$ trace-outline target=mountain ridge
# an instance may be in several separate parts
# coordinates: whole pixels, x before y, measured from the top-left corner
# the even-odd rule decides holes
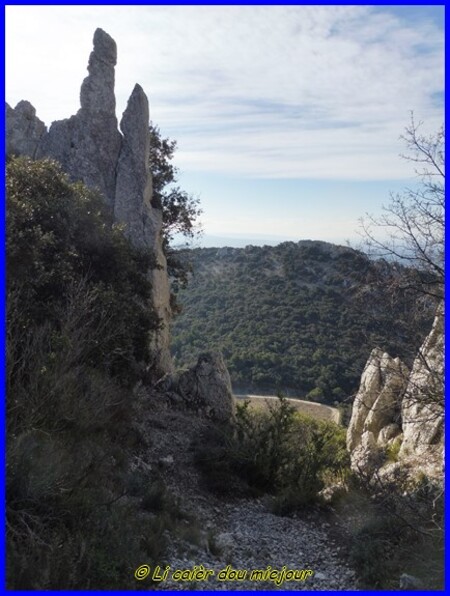
[[[178,365],[190,364],[198,350],[210,349],[222,351],[227,362],[235,390],[279,391],[329,403],[347,398],[356,390],[360,374],[374,344],[411,361],[432,322],[431,310],[421,319],[417,336],[410,330],[408,319],[412,299],[403,297],[395,305],[388,295],[388,285],[402,269],[399,264],[372,260],[363,253],[352,248],[323,241],[303,240],[296,242],[286,241],[274,247],[264,246],[197,248],[184,252],[194,268],[187,288],[178,290],[177,298],[184,310],[173,325],[173,354]]]

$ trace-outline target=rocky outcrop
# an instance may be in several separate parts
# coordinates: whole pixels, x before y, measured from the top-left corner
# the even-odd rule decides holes
[[[156,266],[150,273],[152,284],[152,299],[154,308],[163,322],[163,326],[156,336],[151,347],[156,356],[158,366],[164,371],[171,371],[172,363],[169,348],[170,339],[169,324],[171,318],[170,303],[170,291],[166,260],[162,247],[162,210],[152,207],[152,181],[149,169],[150,137],[148,133],[149,115],[148,100],[141,86],[136,85],[130,97],[120,125],[123,136],[121,149],[117,165],[114,205],[114,216],[117,221],[125,225],[125,233],[135,245],[153,251],[156,261]]]
[[[400,451],[400,457],[429,455],[433,452],[441,454],[443,445],[443,410],[444,406],[443,395],[444,353],[444,310],[442,304],[438,309],[431,332],[425,340],[414,362],[402,406],[403,441]]]
[[[89,59],[88,70],[89,74],[84,80],[81,87],[80,98],[81,107],[76,115],[64,120],[53,122],[47,135],[39,148],[38,157],[50,157],[58,161],[73,180],[81,180],[89,187],[98,189],[103,195],[110,206],[114,206],[116,170],[122,143],[115,112],[115,103],[114,85],[117,50],[114,40],[101,29],[96,29],[94,36],[94,47]]]
[[[150,140],[148,132],[149,114],[148,100],[142,88],[136,85],[129,99],[121,121],[120,127],[123,135],[122,146],[116,168],[116,178],[114,202],[114,216],[117,221],[126,224],[125,232],[136,244],[146,246],[160,233],[156,221],[151,221],[152,180],[148,173],[149,151],[149,144]]]
[[[173,395],[175,401],[182,401],[186,407],[208,418],[218,422],[225,422],[232,419],[234,411],[234,400],[232,392],[230,377],[221,353],[209,352],[200,355],[197,364],[190,369],[167,376],[161,383],[161,388]]]
[[[359,390],[354,401],[351,419],[347,433],[347,447],[350,453],[353,470],[370,474],[383,468],[385,472],[396,460],[413,472],[422,471],[437,478],[442,475],[443,447],[443,307],[439,306],[431,332],[425,340],[414,362],[411,373],[398,358],[394,359],[377,348],[372,351],[363,373]],[[386,457],[390,450],[395,456],[393,461]]]
[[[376,347],[371,353],[362,375],[360,386],[353,405],[352,415],[347,434],[347,447],[351,455],[353,469],[371,469],[376,466],[380,458],[382,450],[394,440],[400,433],[400,415],[402,399],[408,382],[409,371],[399,358],[393,358]]]
[[[47,133],[46,125],[37,117],[35,108],[27,101],[20,101],[13,110],[7,103],[6,106],[6,118],[8,126],[7,135],[7,143],[6,150],[8,155],[22,155],[35,159],[39,148]]]
[[[81,181],[91,188],[99,190],[110,207],[116,221],[123,224],[125,233],[135,246],[153,252],[157,266],[149,272],[153,288],[153,305],[162,322],[161,329],[151,346],[155,356],[155,363],[163,372],[171,371],[172,363],[169,348],[170,292],[166,261],[162,248],[162,211],[152,205],[152,181],[149,166],[149,109],[147,97],[140,86],[136,85],[131,95],[121,121],[121,133],[118,129],[114,89],[117,49],[114,41],[104,30],[96,29],[94,36],[94,46],[89,59],[88,74],[81,85],[80,100],[81,106],[76,115],[64,120],[53,122],[48,133],[43,122],[39,120],[33,107],[27,102],[20,102],[14,110],[7,106],[7,150],[9,155],[25,155],[35,158],[49,157],[59,162],[67,174],[75,181]]]

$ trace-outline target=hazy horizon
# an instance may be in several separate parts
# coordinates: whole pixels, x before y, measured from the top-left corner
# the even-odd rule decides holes
[[[53,120],[68,118],[79,109],[79,95],[96,27],[104,28],[115,40],[119,49],[116,76],[117,115],[119,120],[134,85],[139,82],[149,97],[151,120],[160,127],[162,136],[178,141],[174,164],[180,169],[179,186],[200,199],[203,210],[201,221],[207,236],[239,242],[252,237],[268,243],[273,238],[311,238],[338,243],[357,242],[358,220],[367,213],[379,214],[392,193],[398,193],[417,182],[412,165],[398,156],[406,149],[400,137],[410,122],[411,111],[423,125],[421,132],[434,133],[444,119],[444,6],[319,6],[109,6],[93,5],[29,6],[6,6],[6,99],[13,107],[23,98],[33,103],[39,118],[49,125]]]

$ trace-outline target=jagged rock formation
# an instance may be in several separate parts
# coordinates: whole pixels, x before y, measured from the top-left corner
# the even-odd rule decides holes
[[[182,401],[187,408],[218,422],[227,422],[233,417],[234,409],[234,401],[229,374],[221,354],[214,352],[209,352],[200,355],[197,364],[191,368],[168,376],[161,382],[161,388],[170,393],[176,402]]]
[[[35,158],[49,157],[59,162],[70,177],[100,191],[113,212],[116,221],[124,225],[126,235],[136,247],[155,252],[157,267],[149,273],[153,283],[153,303],[163,323],[162,328],[152,347],[157,355],[155,361],[163,371],[170,371],[172,366],[169,348],[170,293],[165,256],[162,249],[162,211],[151,204],[152,194],[152,184],[149,166],[149,110],[147,97],[139,85],[135,86],[121,121],[121,135],[115,113],[116,103],[114,91],[115,67],[117,60],[117,49],[114,41],[104,30],[96,29],[94,36],[94,47],[89,59],[88,74],[81,85],[80,100],[81,106],[76,115],[64,120],[53,122],[48,132],[43,122],[38,119],[34,108],[27,102],[21,101],[14,110],[7,105],[7,155],[25,155]]]
[[[35,108],[27,101],[20,101],[14,110],[6,103],[6,119],[8,128],[7,133],[7,145],[6,149],[8,155],[22,155],[35,158],[42,139],[47,133],[45,124],[37,117]]]
[[[440,305],[435,318],[431,332],[425,340],[414,362],[402,406],[402,416],[403,440],[400,452],[400,457],[431,455],[431,451],[439,455],[442,451],[443,437],[443,409],[444,339],[444,312],[443,305]]]
[[[115,112],[114,71],[117,59],[117,51],[115,42],[109,35],[100,29],[96,29],[94,36],[94,48],[90,55],[88,69],[89,74],[82,83],[80,94],[81,107],[76,115],[64,120],[53,122],[48,133],[43,139],[39,147],[37,157],[51,157],[60,163],[65,171],[75,180],[81,180],[89,187],[96,188],[103,194],[109,205],[114,206],[116,170],[122,143]]]
[[[347,434],[347,447],[351,454],[353,467],[367,469],[376,466],[382,449],[392,442],[400,432],[399,422],[402,398],[407,384],[409,372],[406,366],[397,358],[393,358],[376,347],[371,353],[363,372],[359,389],[354,401],[352,415]]]
[[[363,373],[360,386],[353,405],[352,415],[347,434],[347,447],[351,455],[352,469],[370,474],[384,466],[385,470],[394,462],[386,461],[386,451],[395,445],[399,462],[410,467],[413,472],[421,470],[432,476],[442,476],[443,436],[443,307],[439,306],[431,332],[425,340],[414,362],[411,372],[398,358],[394,359],[376,347],[372,352]]]

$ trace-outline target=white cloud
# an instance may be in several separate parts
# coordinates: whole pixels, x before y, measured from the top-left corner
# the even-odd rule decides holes
[[[433,130],[443,118],[442,106],[434,104],[435,95],[443,92],[443,31],[429,21],[405,23],[392,13],[376,11],[366,6],[224,6],[8,6],[6,10],[6,96],[14,104],[21,99],[29,99],[46,122],[74,114],[95,28],[100,25],[117,40],[119,53],[116,82],[119,115],[135,82],[140,82],[149,95],[152,117],[179,145],[178,160],[182,168],[267,177],[393,179],[405,176],[405,167],[397,156],[401,148],[397,139],[408,121],[408,110],[413,110]]]

